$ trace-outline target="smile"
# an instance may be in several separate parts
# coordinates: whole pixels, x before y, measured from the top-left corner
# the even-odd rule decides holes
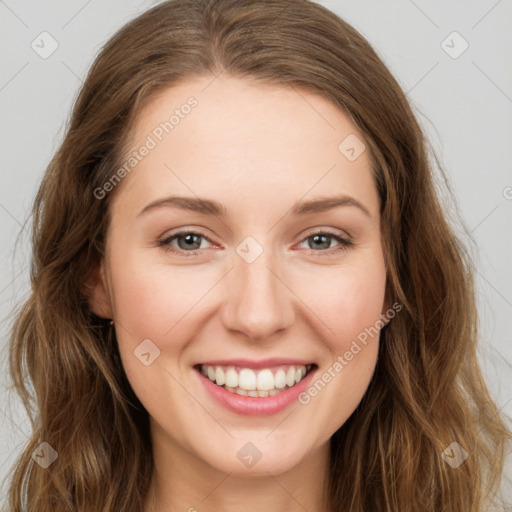
[[[229,366],[209,365],[203,364],[199,366],[199,371],[213,383],[229,392],[244,396],[265,398],[263,397],[273,396],[291,388],[303,380],[310,371],[314,365],[310,364],[306,365],[282,365],[271,367],[258,369],[246,368],[238,366]]]

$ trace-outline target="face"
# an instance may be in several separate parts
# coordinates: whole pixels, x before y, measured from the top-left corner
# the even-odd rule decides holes
[[[265,86],[222,75],[212,82],[212,77],[191,80],[164,91],[144,107],[131,134],[131,151],[138,152],[112,198],[106,252],[95,290],[93,308],[99,315],[114,319],[122,361],[130,383],[151,417],[152,436],[176,452],[186,453],[220,471],[256,475],[288,471],[325,445],[360,403],[374,370],[378,351],[378,335],[373,328],[384,311],[386,272],[379,226],[379,201],[368,154],[360,144],[364,137],[344,113],[322,97],[290,88]]]

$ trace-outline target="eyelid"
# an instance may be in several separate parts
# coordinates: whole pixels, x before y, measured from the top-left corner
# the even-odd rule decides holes
[[[348,241],[352,241],[353,239],[352,235],[348,232],[344,230],[338,228],[322,227],[315,227],[305,231],[305,234],[301,235],[303,239],[313,235],[314,234],[326,234],[346,239]]]
[[[317,227],[309,228],[309,229],[303,232],[301,241],[313,234],[318,234],[322,233],[345,238],[349,241],[354,240],[351,234],[345,230],[342,230],[338,228]],[[191,234],[189,233],[200,235],[209,241],[213,243],[210,237],[202,233],[200,228],[184,226],[185,227],[176,228],[176,232],[172,230],[159,237],[159,240],[164,241],[167,239],[180,234]]]

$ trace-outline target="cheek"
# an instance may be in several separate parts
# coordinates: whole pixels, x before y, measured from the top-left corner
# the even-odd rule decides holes
[[[359,337],[364,339],[367,332],[368,339],[377,339],[375,327],[383,311],[386,281],[386,272],[383,259],[379,253],[372,253],[354,263],[338,269],[322,269],[323,275],[316,275],[306,281],[300,288],[296,288],[297,294],[304,298],[308,305],[317,315],[323,326],[321,332],[325,334],[324,340],[330,349],[331,355],[343,353],[350,348],[351,342]]]
[[[200,270],[198,266],[182,267],[166,265],[147,260],[142,253],[134,251],[130,254],[126,253],[111,258],[111,282],[114,293],[116,332],[121,357],[126,375],[135,393],[153,417],[162,419],[162,402],[179,406],[186,403],[190,407],[189,396],[177,382],[181,382],[185,376],[177,366],[187,344],[197,335],[198,329],[195,319],[199,312],[203,313],[207,302],[205,295],[218,279],[210,270]],[[149,352],[150,364],[146,365],[138,354]],[[144,352],[139,348],[144,340],[152,340],[150,344],[144,341]],[[164,400],[161,390],[166,390]]]
[[[378,257],[370,263],[350,266],[346,272],[342,271],[330,275],[329,292],[310,294],[315,303],[312,309],[318,312],[325,327],[321,329],[323,345],[328,349],[319,364],[319,371],[305,392],[299,396],[299,402],[310,417],[316,418],[317,436],[325,440],[344,424],[360,403],[367,389],[375,369],[378,355],[380,329],[382,325],[380,320],[383,309],[386,282],[385,265]]]
[[[118,338],[124,345],[136,345],[146,338],[153,340],[163,350],[169,354],[177,353],[193,334],[193,326],[186,327],[193,316],[204,310],[208,303],[208,291],[212,289],[222,273],[201,265],[191,266],[172,266],[150,261],[135,250],[132,254],[119,255],[116,262],[112,261],[111,281],[114,292],[114,303],[116,323],[119,328]]]

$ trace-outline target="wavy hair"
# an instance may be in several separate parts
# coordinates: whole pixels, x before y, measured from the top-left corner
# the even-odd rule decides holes
[[[29,415],[34,431],[12,470],[8,499],[12,511],[51,512],[141,512],[153,470],[148,414],[130,386],[123,369],[113,328],[90,311],[87,277],[104,256],[104,244],[109,222],[109,205],[118,188],[101,201],[93,191],[107,182],[120,167],[135,117],[158,92],[191,78],[226,74],[264,84],[291,87],[323,96],[345,112],[364,135],[381,204],[381,230],[388,269],[386,297],[404,308],[382,331],[377,366],[367,391],[354,413],[331,438],[330,511],[418,512],[481,512],[493,501],[501,479],[506,443],[512,437],[484,382],[477,358],[477,315],[471,261],[441,204],[426,139],[402,90],[370,44],[355,29],[326,8],[308,0],[168,0],[150,9],[121,28],[100,50],[75,101],[63,142],[46,169],[32,208],[31,294],[16,313],[9,348],[10,377]],[[59,453],[57,458],[47,470],[32,462],[32,453],[45,441]],[[453,442],[458,442],[470,456],[455,470],[440,455]]]

